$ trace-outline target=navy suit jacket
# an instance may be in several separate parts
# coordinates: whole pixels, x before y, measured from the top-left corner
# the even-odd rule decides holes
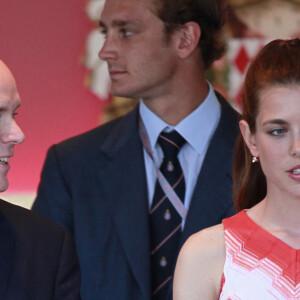
[[[0,200],[0,300],[48,300],[52,299],[59,300],[76,300],[80,299],[80,277],[79,266],[75,250],[74,244],[69,233],[51,222],[33,212]]]
[[[118,299],[133,300],[149,300],[151,293],[150,264],[150,254],[147,188],[143,149],[138,132],[138,107],[128,114],[82,135],[70,139],[54,146],[49,149],[42,173],[37,198],[33,208],[45,216],[70,230],[74,236],[82,272],[82,298],[89,300],[95,299],[114,300]],[[221,118],[208,149],[191,202],[182,237],[181,244],[192,234],[204,228],[221,222],[223,218],[230,216],[234,213],[232,198],[232,160],[233,148],[238,131],[238,114],[218,95],[221,105]],[[201,132],[195,127],[195,132],[201,140]]]

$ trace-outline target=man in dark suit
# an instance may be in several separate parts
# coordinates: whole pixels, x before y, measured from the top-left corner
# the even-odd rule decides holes
[[[75,238],[82,274],[82,295],[84,299],[123,299],[127,300],[171,299],[171,285],[174,266],[180,245],[194,232],[217,223],[234,213],[232,198],[232,152],[238,129],[238,116],[220,95],[215,93],[205,78],[205,70],[223,54],[224,46],[217,37],[222,26],[222,9],[218,0],[160,0],[106,0],[100,19],[100,28],[106,39],[98,56],[107,62],[111,80],[111,91],[113,95],[142,99],[139,105],[128,114],[82,135],[70,139],[50,148],[43,168],[37,199],[32,208],[70,230]]]
[[[7,300],[15,300],[19,299],[26,300],[52,300],[75,300],[80,299],[80,279],[79,266],[73,241],[69,233],[58,226],[35,213],[25,209],[0,200],[0,299]],[[14,145],[24,142],[24,135],[14,118],[20,105],[20,99],[13,76],[5,64],[0,59],[0,192],[6,190],[8,186],[7,174],[9,170],[9,160],[13,156]]]

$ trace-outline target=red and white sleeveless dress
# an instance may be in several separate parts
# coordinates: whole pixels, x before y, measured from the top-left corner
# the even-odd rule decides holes
[[[223,220],[224,232],[226,248],[226,258],[224,267],[221,291],[219,299],[233,300],[237,299],[248,300],[300,299],[300,251],[292,248],[259,226],[255,222],[250,219],[245,211],[242,211],[235,216]]]

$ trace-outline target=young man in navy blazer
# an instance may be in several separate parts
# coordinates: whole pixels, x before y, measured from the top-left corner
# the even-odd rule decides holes
[[[156,188],[158,170],[163,159],[162,149],[157,141],[161,133],[176,130],[186,141],[178,155],[185,182],[184,199],[181,199],[182,223],[176,230],[181,232],[179,246],[192,234],[204,228],[218,223],[234,213],[232,198],[232,152],[238,131],[238,116],[221,95],[215,92],[205,77],[205,71],[223,54],[224,46],[218,38],[223,22],[223,8],[218,0],[106,0],[100,19],[100,28],[106,39],[99,55],[107,64],[111,80],[111,91],[113,95],[141,99],[139,105],[128,114],[91,131],[53,146],[48,152],[42,173],[37,198],[33,208],[50,219],[70,230],[75,239],[82,273],[82,295],[83,299],[130,300],[171,299],[171,293],[158,296],[160,289],[171,290],[172,274],[154,289],[152,256],[154,252],[151,248],[152,229],[149,214]],[[172,252],[161,256],[161,270],[169,266],[168,255],[176,256],[179,248],[175,247]],[[175,208],[169,196],[160,201],[169,204],[171,209]],[[170,220],[170,212],[166,209],[164,221]],[[146,140],[140,136],[149,136]],[[159,246],[164,244],[165,238]]]
[[[58,226],[35,213],[25,209],[0,200],[0,299],[7,300],[52,300],[80,300],[80,279],[79,266],[73,241],[70,234]],[[14,146],[24,141],[24,134],[15,121],[15,116],[20,105],[20,99],[13,76],[5,64],[0,59],[0,192],[6,190],[8,186],[7,174],[10,168],[9,162],[14,153]]]

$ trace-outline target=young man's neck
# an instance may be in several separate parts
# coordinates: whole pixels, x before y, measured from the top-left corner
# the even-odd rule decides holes
[[[191,113],[204,101],[208,94],[209,90],[208,83],[204,80],[198,82],[194,82],[194,87],[190,81],[186,87],[183,81],[182,86],[178,86],[174,92],[167,95],[163,97],[157,98],[143,98],[144,104],[154,113],[164,121],[169,124],[173,126],[177,125],[177,124]]]

